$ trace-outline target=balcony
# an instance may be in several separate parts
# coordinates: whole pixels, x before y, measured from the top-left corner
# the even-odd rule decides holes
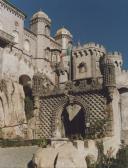
[[[14,45],[15,44],[14,39],[15,38],[11,35],[7,33],[2,30],[0,30],[0,46],[3,47],[4,47],[9,44]]]

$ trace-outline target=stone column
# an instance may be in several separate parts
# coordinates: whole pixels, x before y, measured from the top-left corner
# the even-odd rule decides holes
[[[2,69],[3,61],[3,55],[4,49],[0,47],[0,78],[2,78],[2,72],[3,70],[2,71],[3,67]]]
[[[39,130],[40,120],[39,119],[40,105],[40,100],[39,96],[35,96],[34,99],[34,112],[35,124],[35,128],[36,126],[34,133],[33,131],[33,135],[34,139],[38,139],[39,137],[40,128]]]

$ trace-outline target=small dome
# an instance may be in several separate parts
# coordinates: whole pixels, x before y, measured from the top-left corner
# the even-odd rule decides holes
[[[47,14],[42,11],[39,11],[33,15],[32,18],[32,19],[39,18],[44,18],[51,22],[51,19],[49,18]]]
[[[68,36],[72,37],[72,35],[66,28],[62,28],[58,30],[57,29],[56,36],[64,35],[68,35]]]

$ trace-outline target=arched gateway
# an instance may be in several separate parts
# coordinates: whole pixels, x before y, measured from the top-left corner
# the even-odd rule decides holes
[[[112,129],[113,113],[111,104],[112,98],[112,92],[110,92],[101,84],[100,79],[92,80],[92,82],[88,82],[87,79],[82,80],[78,81],[73,81],[67,84],[62,88],[58,88],[54,87],[52,83],[42,74],[36,74],[33,79],[33,91],[35,106],[34,104],[35,109],[34,113],[37,121],[36,128],[36,137],[39,138],[53,138],[53,137],[57,138],[70,137],[97,138],[112,134]]]
[[[85,137],[85,126],[86,128],[85,122],[86,112],[84,108],[78,104],[74,103],[69,104],[68,102],[64,108],[64,109],[61,115],[61,121],[63,126],[64,134],[66,137],[77,136]]]
[[[83,137],[85,136],[85,132],[87,119],[88,105],[85,104],[87,103],[81,101],[80,103],[74,96],[74,100],[70,101],[68,97],[65,97],[65,100],[62,102],[61,102],[54,108],[53,113],[53,117],[54,119],[52,123],[53,135],[54,136],[59,137],[57,138],[64,137],[79,136]]]

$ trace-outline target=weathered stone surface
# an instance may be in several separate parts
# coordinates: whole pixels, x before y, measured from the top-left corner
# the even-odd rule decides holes
[[[58,149],[59,152],[58,155],[56,166],[56,168],[63,168],[68,167],[75,168],[79,167],[80,168],[85,168],[87,167],[85,159],[85,155],[75,148],[72,144],[73,143],[67,143],[69,144],[65,144]]]
[[[4,148],[0,148],[0,168],[32,168],[28,165],[31,165],[30,162],[33,155],[33,153],[35,153],[39,148],[36,146],[27,146],[29,147],[25,146],[27,147],[16,147]]]
[[[122,118],[122,129],[124,130],[128,130],[128,92],[124,92],[126,93],[122,93],[121,96],[121,103],[120,101],[121,105],[120,103],[121,108],[120,106],[122,113],[121,112]]]
[[[105,153],[107,153],[107,152],[111,147],[113,150],[113,156],[115,156],[117,152],[120,147],[120,142],[121,144],[120,140],[121,134],[121,119],[120,121],[121,117],[120,110],[119,104],[120,106],[120,96],[118,90],[115,89],[113,95],[113,100],[111,106],[112,104],[113,114],[112,119],[113,117],[112,128],[113,126],[112,136],[107,137],[103,138],[104,150]]]
[[[119,105],[120,113],[121,129],[121,139],[124,140],[127,145],[128,143],[128,133],[127,135],[128,129],[128,72],[126,71],[122,71],[122,72],[118,74],[116,78],[117,80],[116,79],[118,89],[120,89],[120,100]]]
[[[36,139],[35,130],[36,132],[36,118],[34,117],[32,117],[28,122],[27,136],[28,139]]]
[[[128,132],[127,134],[128,130],[128,91],[123,93],[122,93],[120,98],[120,102],[121,114],[121,119],[122,123],[121,121],[122,132],[121,136],[122,140],[126,141],[124,142],[128,144]]]
[[[88,156],[91,158],[91,162],[93,163],[97,161],[98,155],[98,150],[95,144],[95,141],[89,140],[91,141],[88,141],[86,148],[85,145],[84,141],[74,141],[74,142],[63,140],[65,141],[60,140],[59,142],[57,139],[56,144],[54,139],[54,141],[55,142],[51,144],[51,146],[43,149],[40,149],[34,154],[33,161],[37,166],[37,168],[44,168],[48,167],[53,168],[53,167],[60,168],[87,168],[86,159]],[[60,146],[59,144],[60,142]]]
[[[26,127],[26,118],[24,108],[24,100],[25,96],[24,94],[23,87],[19,84],[9,79],[5,80],[1,80],[0,83],[0,123],[1,131],[3,138],[16,138],[17,136],[24,137],[24,130]]]
[[[128,88],[128,72],[123,71],[122,73],[118,74],[118,76],[116,78],[117,87],[118,89],[123,88],[123,87]]]
[[[85,156],[88,157],[88,155],[91,159],[89,160],[93,163],[97,161],[98,157],[98,149],[95,141],[93,140],[87,140],[87,147],[84,143],[85,149],[84,148]]]
[[[54,168],[54,164],[58,153],[59,152],[53,149],[55,148],[47,147],[49,148],[40,149],[34,154],[33,158],[33,162],[37,164],[35,165],[39,165],[37,166],[41,168],[46,168],[46,167],[50,168]]]

